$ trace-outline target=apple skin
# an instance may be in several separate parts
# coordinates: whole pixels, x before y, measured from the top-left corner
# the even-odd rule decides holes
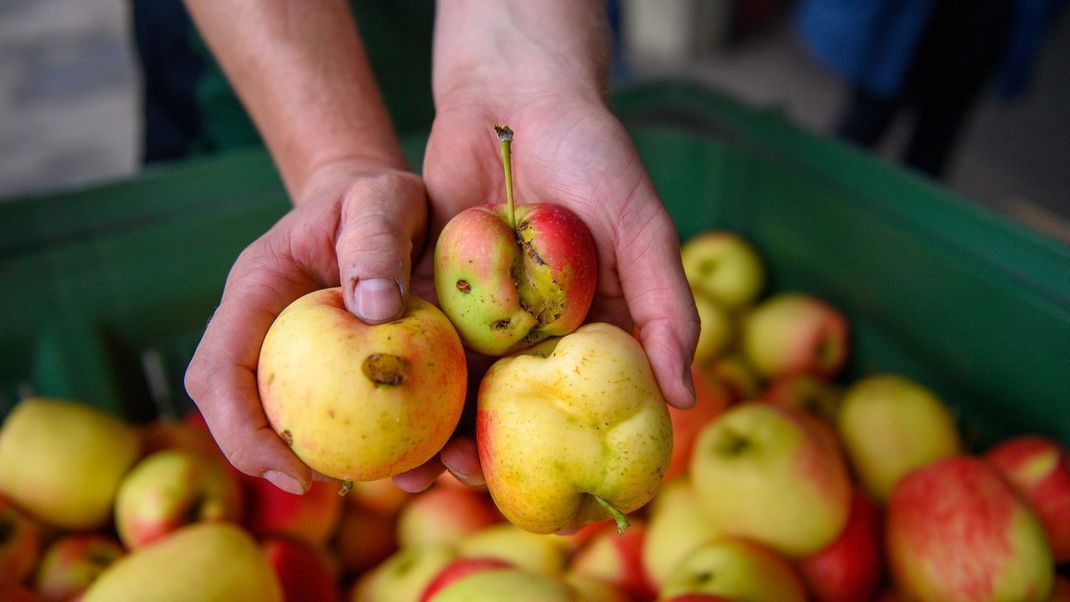
[[[598,579],[569,572],[564,577],[565,582],[576,592],[576,599],[585,602],[632,602],[636,600],[617,586]]]
[[[740,236],[732,232],[720,230],[702,233],[687,240],[681,247],[681,259],[687,279],[692,287],[729,308],[740,308],[752,303],[757,299],[765,284],[765,269],[761,258],[752,245]]]
[[[458,422],[464,402],[467,379],[466,362],[460,340],[445,315],[429,303],[410,293],[403,316],[392,322],[368,326],[345,309],[340,287],[311,292],[290,304],[273,323],[262,345],[257,373],[260,396],[270,424],[305,463],[321,474],[342,480],[365,481],[386,478],[417,467],[433,457],[445,445]]]
[[[562,338],[550,340],[514,356],[499,359],[483,378],[478,398],[476,443],[488,488],[498,508],[510,522],[536,533],[554,533],[608,518],[610,514],[597,502],[595,495],[625,514],[641,507],[653,497],[670,462],[672,446],[671,421],[646,356],[638,342],[622,330],[609,324],[591,323]]]
[[[650,507],[647,534],[642,553],[645,571],[654,587],[659,588],[690,553],[704,544],[717,539],[721,536],[720,532],[701,507],[691,482],[685,476],[664,484]]]
[[[673,433],[673,448],[670,463],[664,477],[665,482],[687,472],[695,444],[699,434],[704,427],[723,413],[730,403],[729,395],[724,387],[718,382],[707,377],[701,369],[693,364],[691,369],[695,390],[695,405],[688,409],[680,409],[673,406],[667,406]]]
[[[382,563],[360,577],[355,586],[351,598],[351,602],[410,601],[417,601],[432,581],[455,557],[455,553],[449,547],[434,545],[401,548]]]
[[[402,490],[389,478],[377,480],[360,482],[354,482],[352,490],[343,498],[349,506],[367,509],[383,515],[395,515],[400,509],[413,495]]]
[[[457,544],[456,549],[461,557],[496,558],[510,563],[518,568],[538,572],[552,576],[561,576],[566,564],[566,551],[553,535],[538,534],[530,532],[508,523],[491,526],[468,536]]]
[[[513,568],[513,564],[497,558],[474,557],[470,558],[457,558],[441,570],[426,588],[420,598],[420,602],[427,602],[433,599],[438,592],[450,584],[469,575],[483,571]]]
[[[340,602],[341,592],[337,584],[330,560],[322,549],[299,540],[279,537],[270,537],[261,542],[260,546],[267,561],[275,573],[283,593],[283,599],[287,602]]]
[[[769,404],[793,407],[806,411],[831,425],[835,425],[844,394],[838,386],[815,376],[802,374],[784,376],[775,380],[762,392],[760,399]]]
[[[44,398],[32,398],[21,401],[8,415],[0,432],[0,491],[30,515],[51,526],[72,530],[96,528],[106,523],[111,514],[113,501],[121,478],[139,457],[141,441],[137,430],[111,414],[79,402]]]
[[[1006,600],[1023,602],[1047,600],[1052,588],[1054,568],[1042,525],[1027,503],[993,466],[978,458],[959,455],[943,459],[909,473],[897,483],[887,504],[886,541],[889,567],[897,585],[905,597],[923,602],[957,600],[972,602]]]
[[[733,602],[731,599],[716,595],[710,594],[683,594],[678,596],[674,596],[663,600],[662,602]]]
[[[428,598],[428,602],[469,602],[475,600],[508,600],[512,602],[573,602],[577,599],[574,590],[562,580],[537,572],[512,568],[477,571],[451,582]]]
[[[859,481],[876,500],[884,502],[898,479],[912,470],[958,453],[962,447],[953,416],[941,400],[925,387],[901,376],[891,375],[875,375],[855,382],[846,392],[838,416],[838,429],[844,449]]]
[[[644,600],[653,599],[657,593],[646,570],[643,560],[643,553],[647,537],[647,530],[645,521],[636,519],[632,521],[630,528],[622,534],[618,534],[614,526],[607,526],[573,557],[570,568],[573,573],[590,577],[609,583],[626,592],[634,599]]]
[[[292,537],[316,546],[324,546],[336,530],[344,502],[336,484],[322,481],[314,481],[303,495],[294,495],[281,490],[265,479],[242,474],[241,479],[245,494],[245,525],[257,538],[271,535]]]
[[[465,537],[502,520],[487,496],[475,490],[436,486],[415,496],[400,510],[397,528],[398,544],[403,547],[424,544],[436,544],[455,546]]]
[[[0,494],[0,583],[19,582],[28,576],[37,563],[42,544],[42,535],[40,526],[30,517],[17,508],[4,496]]]
[[[1070,602],[1070,577],[1060,575],[1056,575],[1050,602]]]
[[[797,567],[813,598],[819,602],[850,602],[873,599],[883,577],[883,532],[880,509],[866,494],[855,491],[852,497],[851,509],[847,524],[837,539],[824,549],[799,561]]]
[[[820,421],[800,411],[761,403],[747,403],[732,408],[704,430],[698,440],[690,469],[690,477],[701,505],[711,519],[725,534],[748,538],[792,557],[803,557],[817,552],[834,541],[846,524],[850,508],[851,484],[842,456]]]
[[[550,337],[566,335],[582,325],[593,299],[597,275],[596,251],[590,231],[580,218],[563,206],[547,203],[516,205],[516,232],[508,226],[505,205],[488,205],[472,207],[455,215],[444,228],[436,245],[434,261],[435,290],[440,306],[453,323],[468,348],[487,355],[498,356],[517,351]]]
[[[368,509],[353,507],[346,507],[343,512],[335,538],[335,548],[343,568],[348,574],[355,575],[361,574],[377,565],[398,550],[394,517]]]
[[[702,364],[712,361],[723,354],[732,343],[735,335],[734,330],[734,320],[728,309],[721,304],[700,291],[693,290],[693,296],[700,323],[700,330],[693,361]]]
[[[995,446],[985,454],[985,459],[998,468],[1006,479],[1016,486],[1030,502],[1044,525],[1055,562],[1059,564],[1070,562],[1070,453],[1058,442],[1048,438],[1034,435],[1024,435],[1009,439]]]
[[[746,600],[750,602],[804,602],[807,598],[803,584],[791,564],[768,549],[748,541],[727,539],[709,543],[692,552],[674,572],[661,588],[659,599],[670,599],[681,595],[706,593],[722,596],[730,600]]]
[[[840,311],[821,299],[801,293],[781,293],[765,299],[745,315],[742,327],[742,348],[748,361],[763,376],[770,378],[791,374],[805,373],[823,377],[834,377],[845,364],[848,354],[848,323]]]
[[[42,600],[38,597],[29,589],[19,583],[13,582],[6,582],[0,581],[0,600],[7,602],[42,602]]]
[[[210,521],[240,522],[243,511],[243,496],[238,478],[215,459],[190,452],[172,449],[157,452],[140,461],[126,476],[120,485],[115,504],[115,525],[121,541],[129,549],[133,550],[150,544],[193,522]]]
[[[84,533],[64,536],[52,543],[43,555],[35,577],[35,591],[44,600],[68,600],[77,596],[83,592],[112,564],[124,556],[126,552],[118,541],[102,534],[94,533]]]
[[[730,402],[752,401],[761,393],[763,386],[762,378],[744,357],[736,353],[732,353],[719,358],[712,363],[702,367],[702,372],[710,381],[718,383],[728,393]]]

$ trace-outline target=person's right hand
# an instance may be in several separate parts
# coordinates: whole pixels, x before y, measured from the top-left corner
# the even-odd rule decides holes
[[[295,208],[241,253],[228,275],[222,298],[186,372],[185,387],[199,408],[222,451],[237,469],[252,476],[262,476],[289,493],[300,494],[307,490],[313,478],[322,478],[300,461],[268,424],[258,393],[256,372],[260,348],[270,324],[289,303],[312,290],[341,285],[347,310],[369,324],[390,321],[402,314],[404,296],[409,293],[411,265],[423,246],[427,216],[426,194],[421,179],[411,172],[354,161],[339,161],[316,169],[296,196]]]

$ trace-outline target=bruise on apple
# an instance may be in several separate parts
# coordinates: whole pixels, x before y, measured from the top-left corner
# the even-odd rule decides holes
[[[366,377],[380,386],[397,386],[403,384],[408,378],[411,373],[411,366],[406,359],[396,355],[381,353],[373,353],[366,357],[362,365],[362,370]]]
[[[516,257],[514,268],[514,276],[519,296],[520,307],[535,319],[536,324],[523,338],[523,343],[530,344],[546,338],[549,334],[541,331],[545,326],[555,323],[567,310],[566,294],[563,285],[555,279],[552,268],[547,264],[534,244],[534,229],[529,221],[523,220],[518,223],[516,230],[517,243],[521,251]]]

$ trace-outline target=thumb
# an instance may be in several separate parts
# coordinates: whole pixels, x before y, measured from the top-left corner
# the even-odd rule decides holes
[[[346,308],[363,321],[372,324],[390,321],[401,316],[409,289],[413,251],[421,248],[426,219],[426,199],[422,183],[415,174],[398,172],[387,174],[361,177],[349,187],[343,199],[335,245],[340,279]]]

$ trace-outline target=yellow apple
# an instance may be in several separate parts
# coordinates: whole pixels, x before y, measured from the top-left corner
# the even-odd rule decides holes
[[[702,509],[690,481],[684,476],[665,484],[652,503],[646,540],[642,551],[643,563],[654,587],[660,587],[688,555],[700,546],[719,537],[721,533]]]
[[[692,552],[672,574],[659,591],[662,600],[690,593],[702,593],[718,595],[731,600],[746,600],[750,602],[804,602],[807,598],[804,586],[790,563],[768,550],[751,542],[735,540],[723,540],[709,543]]]
[[[566,560],[565,550],[552,536],[533,533],[510,524],[501,524],[488,527],[467,537],[458,544],[457,549],[461,557],[470,558],[492,558],[505,561],[519,568],[535,571],[554,576],[560,575],[563,571]]]

